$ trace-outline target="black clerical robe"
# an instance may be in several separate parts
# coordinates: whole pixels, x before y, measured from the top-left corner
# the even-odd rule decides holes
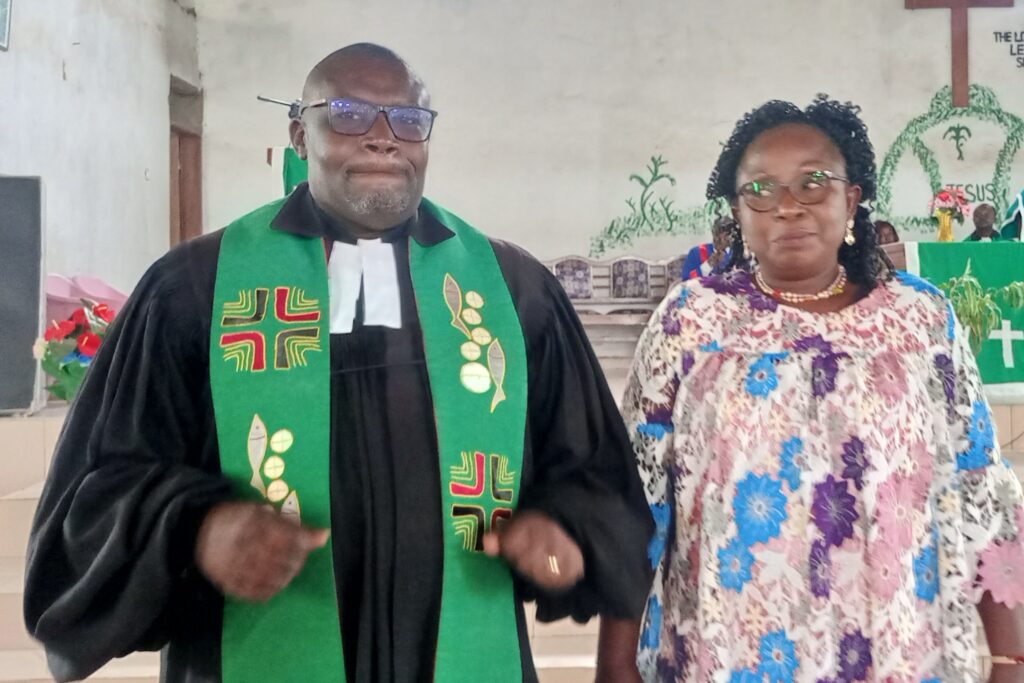
[[[212,683],[220,680],[221,596],[194,567],[194,545],[199,525],[210,506],[233,498],[232,485],[221,475],[209,380],[209,343],[213,292],[222,231],[177,246],[146,273],[109,333],[68,416],[40,502],[30,541],[24,611],[29,632],[45,644],[51,670],[59,681],[84,677],[112,658],[135,651],[164,648],[164,680],[170,683]],[[408,239],[430,246],[453,236],[443,225],[423,213],[383,236],[395,249],[402,310],[402,329],[363,325],[360,304],[352,333],[331,335],[331,449],[332,541],[347,678],[352,683],[420,683],[431,680],[441,598],[443,549],[439,467],[432,402],[408,264]],[[519,248],[491,240],[520,319],[526,343],[529,388],[520,509],[540,510],[559,522],[580,545],[587,563],[585,580],[565,595],[545,595],[522,579],[515,581],[518,598],[537,601],[541,621],[571,616],[581,621],[599,613],[636,619],[641,614],[650,581],[645,548],[653,529],[621,418],[571,304],[550,271]],[[295,191],[272,223],[275,229],[355,243],[349,232],[319,209],[304,184]],[[521,603],[517,608],[524,681],[536,681]]]

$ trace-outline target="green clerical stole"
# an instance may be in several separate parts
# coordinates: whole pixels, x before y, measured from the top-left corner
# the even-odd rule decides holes
[[[432,246],[422,246],[410,237],[410,265],[437,427],[444,546],[442,597],[435,674],[435,683],[520,683],[522,675],[512,578],[507,565],[482,553],[483,534],[510,517],[517,503],[522,465],[527,394],[525,343],[513,301],[489,241],[473,227],[425,199],[420,207],[452,231],[455,236]],[[280,514],[308,527],[329,528],[331,524],[329,472],[331,411],[347,411],[348,405],[331,405],[330,380],[328,276],[323,241],[270,228],[285,199],[267,205],[230,224],[223,236],[217,271],[210,341],[210,376],[222,470],[243,497],[273,506]],[[264,681],[341,682],[345,680],[337,595],[330,544],[311,553],[303,571],[279,594],[263,605],[226,598],[222,639],[222,673],[225,683]]]

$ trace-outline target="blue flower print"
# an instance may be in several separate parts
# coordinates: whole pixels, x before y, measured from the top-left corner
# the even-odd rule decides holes
[[[951,303],[947,303],[947,340],[953,341],[955,337],[956,320],[954,310]]]
[[[760,641],[760,660],[759,675],[763,676],[767,675],[770,683],[792,683],[794,674],[799,665],[799,660],[796,656],[794,642],[787,637],[785,631],[780,630],[764,635]]]
[[[750,473],[736,485],[736,494],[733,504],[740,539],[748,546],[761,542],[765,542],[779,535],[782,522],[787,519],[786,498],[782,491],[782,482],[768,475],[755,475]]]
[[[747,390],[752,396],[767,397],[772,391],[778,387],[778,378],[775,368],[776,364],[787,357],[788,353],[767,353],[752,364],[748,373],[745,384]]]
[[[994,431],[989,410],[986,404],[982,401],[976,401],[973,405],[971,421],[967,436],[969,446],[967,450],[957,454],[957,466],[959,470],[977,469],[991,464],[990,454],[994,447]]]
[[[666,503],[659,503],[650,505],[650,511],[655,523],[655,532],[648,546],[648,556],[652,569],[656,568],[664,554],[665,550],[669,524],[671,517],[671,507]]]
[[[791,437],[782,444],[780,476],[783,480],[787,482],[791,491],[797,490],[801,483],[801,470],[794,460],[796,455],[802,454],[803,448],[803,441],[798,437]]]
[[[679,297],[677,301],[677,308],[681,309],[684,308],[687,302],[690,295],[690,290],[684,286],[679,293]]]
[[[740,593],[743,587],[753,576],[751,570],[754,560],[753,556],[746,545],[738,538],[732,540],[729,544],[718,551],[720,582],[723,587]]]
[[[637,427],[637,432],[642,435],[653,437],[657,440],[663,439],[665,435],[673,432],[673,426],[659,423],[648,424],[639,424]]]
[[[898,280],[903,284],[909,286],[915,290],[920,292],[924,292],[939,296],[944,298],[944,294],[937,287],[926,280],[918,276],[905,271],[897,270],[895,274]]]
[[[651,596],[648,601],[645,620],[646,624],[641,636],[640,647],[644,649],[657,649],[660,641],[660,632],[662,617],[662,611],[661,606],[656,596]]]
[[[917,597],[930,603],[934,601],[939,588],[938,563],[937,553],[934,547],[930,545],[924,548],[914,559],[914,566],[916,593]]]
[[[761,677],[758,673],[746,668],[741,670],[735,670],[731,672],[729,683],[761,683]]]
[[[716,340],[706,344],[699,345],[699,349],[704,352],[722,352],[723,350],[718,341]]]

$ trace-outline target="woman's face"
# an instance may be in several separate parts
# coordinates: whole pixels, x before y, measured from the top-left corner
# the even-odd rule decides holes
[[[847,222],[854,216],[861,194],[860,188],[843,181],[821,177],[823,173],[846,178],[846,167],[841,153],[826,135],[814,127],[802,124],[785,124],[761,133],[747,148],[737,171],[737,189],[749,183],[746,191],[768,193],[762,189],[774,185],[776,202],[761,200],[757,210],[751,208],[741,191],[733,209],[749,248],[753,252],[766,276],[778,281],[799,281],[829,276],[835,272],[839,248],[845,236]],[[794,191],[804,200],[803,204],[794,197]]]
[[[890,244],[897,243],[899,240],[894,228],[887,223],[883,222],[876,224],[876,232],[877,230],[879,244]]]

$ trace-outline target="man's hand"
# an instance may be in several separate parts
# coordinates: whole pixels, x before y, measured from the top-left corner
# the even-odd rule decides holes
[[[540,588],[551,592],[566,591],[580,581],[584,574],[584,560],[580,548],[557,523],[544,514],[536,512],[525,512],[514,516],[511,520],[485,536],[484,551],[492,557],[500,556],[508,562],[514,570]]]
[[[302,569],[310,552],[325,545],[329,537],[329,530],[304,528],[288,521],[262,504],[230,502],[217,505],[208,512],[199,530],[195,551],[196,563],[205,576],[225,594],[245,600],[265,602],[285,588]]]

